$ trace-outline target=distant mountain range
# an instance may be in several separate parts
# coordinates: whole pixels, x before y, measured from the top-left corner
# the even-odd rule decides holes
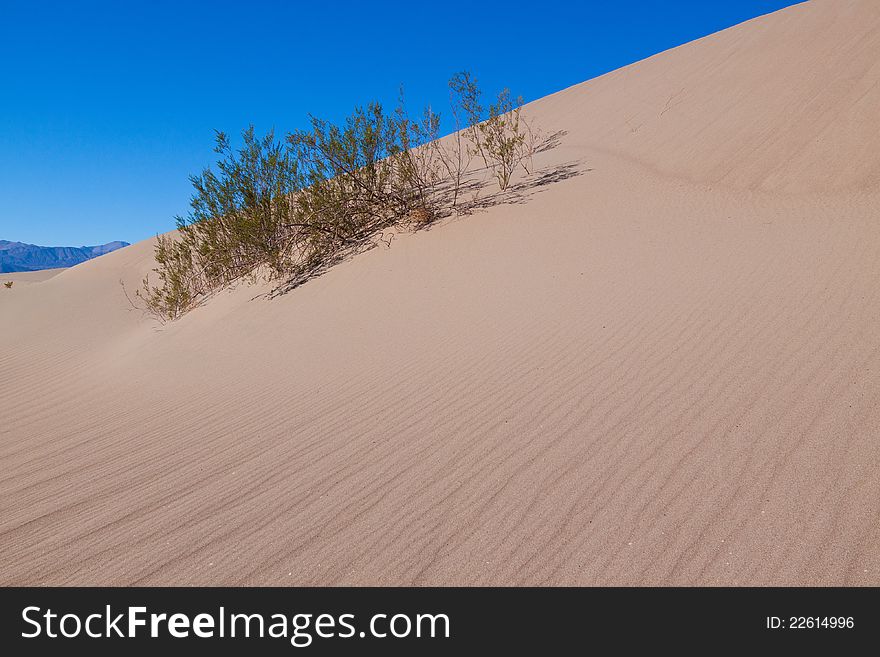
[[[0,273],[5,273],[69,267],[129,245],[129,243],[122,241],[115,241],[97,246],[67,247],[46,247],[23,243],[0,240]]]

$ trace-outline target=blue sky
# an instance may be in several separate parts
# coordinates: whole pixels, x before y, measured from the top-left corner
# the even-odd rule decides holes
[[[529,101],[747,19],[796,3],[789,0],[661,0],[541,2],[359,2],[205,1],[51,2],[0,0],[0,238],[47,245],[96,244],[118,239],[134,242],[173,228],[175,215],[187,212],[190,189],[187,177],[213,162],[213,129],[236,133],[252,122],[260,132],[273,127],[281,133],[304,126],[308,113],[333,120],[341,119],[353,106],[374,99],[393,105],[400,84],[405,85],[408,105],[413,109],[429,103],[442,110],[447,98],[446,80],[457,70],[472,70],[488,94],[506,86]]]

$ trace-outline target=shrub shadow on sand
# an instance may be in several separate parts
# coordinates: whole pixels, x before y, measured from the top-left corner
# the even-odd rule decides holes
[[[282,296],[321,275],[334,266],[359,254],[380,246],[390,248],[396,232],[413,232],[429,230],[460,218],[501,205],[516,204],[525,204],[554,184],[579,176],[591,171],[582,161],[571,161],[565,163],[549,166],[533,171],[503,190],[498,190],[497,185],[485,168],[472,171],[458,190],[459,202],[428,222],[409,226],[401,224],[373,234],[337,253],[314,268],[286,281],[268,293],[253,297],[273,299]],[[535,153],[548,152],[560,144],[565,131],[558,131],[546,137]],[[438,189],[438,194],[451,196],[454,192],[450,187]],[[440,205],[444,205],[442,198]]]

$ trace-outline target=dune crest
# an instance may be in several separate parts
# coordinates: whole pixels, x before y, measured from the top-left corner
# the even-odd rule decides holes
[[[152,265],[152,243],[135,244],[0,297],[0,544],[2,584],[880,584],[880,220],[880,131],[875,120],[880,93],[880,3],[813,0],[718,33],[532,103],[527,108],[549,129],[567,131],[560,146],[537,157],[543,172],[569,165],[578,175],[529,190],[528,203],[498,205],[362,254],[272,302],[254,297],[266,288],[239,285],[174,323],[160,327],[127,305],[119,281],[132,291]]]

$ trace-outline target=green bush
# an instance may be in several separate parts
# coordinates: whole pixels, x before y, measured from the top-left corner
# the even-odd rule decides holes
[[[289,226],[295,223],[297,214],[292,196],[301,186],[297,163],[291,156],[290,149],[271,132],[263,138],[256,138],[252,125],[242,133],[243,146],[235,151],[224,133],[216,133],[217,172],[208,169],[190,179],[195,190],[188,217],[177,217],[178,236],[158,236],[155,252],[158,285],[152,285],[148,276],[137,293],[153,313],[164,318],[173,319],[188,311],[209,293],[265,267],[271,277],[282,277],[296,260]]]
[[[357,108],[340,126],[312,117],[309,130],[296,131],[280,141],[272,132],[259,139],[251,126],[242,133],[243,146],[236,150],[223,132],[216,133],[217,166],[190,178],[194,191],[188,216],[177,218],[177,235],[157,237],[155,284],[147,276],[136,294],[152,314],[164,320],[177,318],[213,293],[244,277],[286,281],[301,279],[391,225],[402,224],[421,226],[456,207],[472,158],[478,154],[504,191],[509,185],[513,173],[533,147],[532,131],[520,115],[521,100],[512,101],[504,89],[485,117],[476,80],[464,71],[449,82],[455,133],[445,140],[439,140],[440,117],[429,107],[415,120],[408,115],[402,96],[396,110],[388,114],[378,102]]]
[[[456,123],[456,137],[460,140],[462,133],[470,143],[467,153],[470,157],[479,155],[487,169],[491,170],[502,191],[507,189],[515,170],[521,166],[527,174],[541,134],[526,120],[521,111],[523,101],[522,97],[512,98],[509,89],[505,88],[498,95],[495,103],[489,104],[488,113],[481,103],[481,95],[476,79],[467,71],[454,75],[450,82],[452,113]],[[458,161],[462,160],[460,141],[454,144],[453,150],[458,156]],[[460,116],[466,122],[463,127],[460,121]],[[455,176],[453,168],[450,173]]]

